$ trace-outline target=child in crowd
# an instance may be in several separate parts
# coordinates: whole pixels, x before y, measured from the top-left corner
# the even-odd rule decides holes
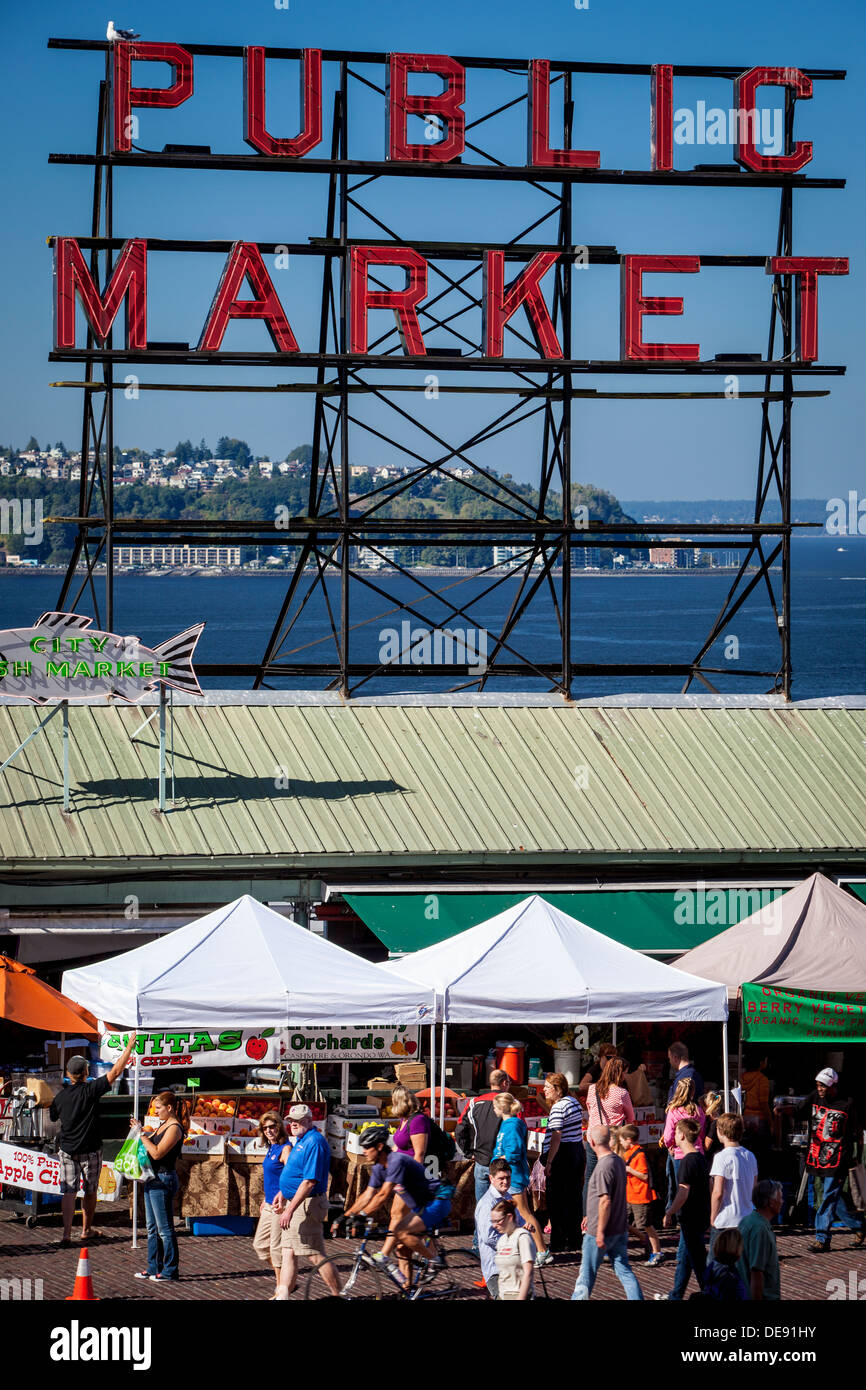
[[[665,1226],[672,1225],[674,1216],[679,1212],[680,1224],[680,1236],[673,1289],[666,1295],[656,1294],[654,1298],[680,1302],[684,1297],[692,1271],[699,1289],[703,1287],[706,1265],[705,1233],[709,1224],[710,1212],[709,1175],[705,1158],[699,1150],[700,1130],[697,1120],[685,1117],[676,1122],[675,1141],[682,1155],[677,1167],[677,1192],[664,1217]]]
[[[758,1174],[757,1162],[753,1154],[741,1145],[745,1125],[740,1115],[731,1112],[721,1114],[717,1121],[717,1133],[723,1148],[713,1158],[710,1170],[711,1190],[711,1231],[710,1252],[712,1257],[716,1241],[722,1230],[738,1226],[741,1220],[754,1210],[752,1195]]]
[[[663,1261],[658,1233],[648,1220],[651,1203],[657,1198],[650,1179],[647,1155],[638,1143],[639,1129],[635,1124],[627,1124],[614,1131],[611,1141],[611,1149],[622,1158],[626,1165],[626,1198],[634,1232],[643,1245],[648,1267],[654,1267]]]
[[[737,1270],[737,1264],[743,1252],[743,1240],[738,1228],[728,1227],[719,1232],[715,1239],[712,1256],[707,1266],[703,1287],[703,1296],[716,1301],[749,1301],[749,1293]]]

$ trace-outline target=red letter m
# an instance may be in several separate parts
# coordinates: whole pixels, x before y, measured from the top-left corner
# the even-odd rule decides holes
[[[55,244],[55,349],[75,348],[75,300],[77,295],[95,337],[102,343],[106,341],[121,304],[125,300],[126,314],[126,348],[145,349],[147,345],[146,322],[146,240],[133,239],[126,242],[114,267],[104,295],[100,294],[75,238],[57,237]]]

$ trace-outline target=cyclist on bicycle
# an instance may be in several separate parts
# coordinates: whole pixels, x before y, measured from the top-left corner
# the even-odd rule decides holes
[[[390,1272],[404,1283],[408,1282],[410,1271],[408,1258],[394,1259],[395,1249],[403,1256],[424,1253],[424,1237],[443,1223],[450,1213],[453,1187],[429,1180],[423,1166],[407,1154],[389,1147],[390,1133],[385,1125],[375,1125],[361,1132],[360,1141],[362,1148],[373,1153],[374,1163],[367,1187],[341,1219],[347,1219],[362,1212],[369,1218],[389,1200],[393,1193],[399,1194],[406,1206],[404,1213],[389,1232],[381,1250],[374,1258],[387,1266]]]

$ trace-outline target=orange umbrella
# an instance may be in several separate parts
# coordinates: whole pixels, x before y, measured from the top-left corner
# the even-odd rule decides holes
[[[11,958],[0,955],[0,1019],[54,1034],[85,1035],[99,1036],[96,1018],[87,1010],[81,1007],[37,977],[33,969]]]

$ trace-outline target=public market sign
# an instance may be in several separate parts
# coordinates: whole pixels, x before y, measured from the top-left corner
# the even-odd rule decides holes
[[[117,635],[93,628],[91,617],[62,612],[48,612],[41,615],[32,627],[0,631],[0,694],[37,703],[82,702],[97,696],[134,703],[163,685],[191,694],[202,695],[191,661],[205,623],[200,623],[150,649],[138,637]]]
[[[447,178],[615,182],[624,172],[607,166],[590,130],[604,131],[602,106],[593,109],[593,88],[582,93],[577,107],[586,123],[568,142],[551,101],[551,89],[566,73],[581,82],[580,66],[542,59],[520,60],[504,70],[501,60],[412,53],[369,54],[243,47],[210,56],[173,42],[118,39],[107,46],[112,111],[110,146],[112,161],[128,165],[304,171],[359,176],[435,174]],[[196,363],[218,360],[233,319],[258,320],[268,332],[273,350],[255,359],[311,364],[325,357],[330,365],[368,354],[393,363],[427,356],[418,308],[428,297],[429,257],[414,245],[277,245],[237,240],[230,244],[205,322],[187,327],[173,360]],[[514,315],[526,316],[540,360],[566,359],[542,281],[566,258],[583,268],[612,262],[620,265],[620,364],[713,361],[698,343],[646,341],[644,319],[683,314],[683,297],[652,294],[643,279],[651,275],[695,276],[703,269],[701,256],[623,254],[609,248],[537,248],[518,274],[507,268],[505,248],[482,248],[484,279],[482,324],[475,367],[506,357],[505,328]],[[649,167],[627,176],[645,183],[707,183],[706,167],[674,169],[674,144],[731,143],[743,184],[800,176],[813,157],[813,143],[782,131],[782,110],[765,110],[767,89],[776,89],[787,108],[798,113],[813,96],[813,77],[795,67],[758,65],[736,75],[724,109],[698,102],[701,138],[675,107],[675,86],[695,73],[657,62],[646,67]],[[54,360],[73,360],[88,349],[77,348],[77,304],[107,360],[147,361],[149,353],[165,356],[166,328],[148,334],[148,280],[152,255],[174,247],[135,236],[123,241],[103,285],[91,268],[90,237],[53,236],[55,289]],[[242,59],[242,134],[250,153],[212,154],[209,144],[154,152],[139,129],[151,109],[173,110],[194,99],[194,67],[219,56]],[[347,60],[372,67],[384,99],[385,147],[367,158],[328,157],[324,103],[331,86],[322,61],[334,71]],[[467,90],[489,66],[505,71],[516,101],[527,102],[527,144],[493,166],[467,158]],[[292,325],[294,288],[309,281],[308,256],[342,256],[347,292],[346,348],[330,354],[299,342]],[[846,256],[771,254],[761,259],[767,275],[793,277],[797,307],[796,362],[813,363],[818,357],[818,278],[849,274]],[[272,85],[285,85],[287,66],[291,82],[300,77],[300,129],[277,131],[266,101],[266,68]],[[370,353],[369,313],[384,309],[395,316],[403,351]],[[142,86],[142,64],[157,65],[168,80],[159,86]],[[381,288],[382,270],[389,267],[405,274],[405,288]],[[116,348],[110,337],[122,306],[125,310],[124,342]],[[431,74],[443,83],[437,94],[417,90]],[[592,77],[609,83],[628,74],[614,71]],[[212,137],[203,111],[201,137]],[[415,138],[420,117],[426,123],[423,138]],[[773,114],[774,137],[763,118]]]
[[[744,1040],[756,1042],[843,1040],[847,1042],[866,1042],[866,992],[838,992],[798,991],[749,983],[742,986],[743,1009],[742,1036]]]

